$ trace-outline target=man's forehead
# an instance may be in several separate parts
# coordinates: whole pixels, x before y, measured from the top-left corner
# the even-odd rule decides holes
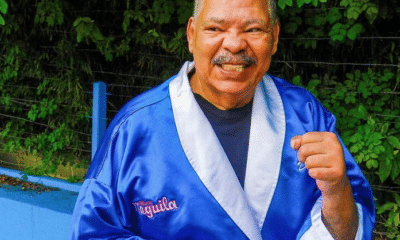
[[[234,3],[237,1],[237,3],[244,5],[264,5],[264,4],[268,5],[269,1],[269,0],[199,0],[198,2],[201,4],[209,4],[214,2],[220,5],[221,7],[226,5],[227,6],[237,5]]]
[[[203,15],[203,22],[209,22],[226,23],[227,20],[235,20],[239,19],[244,21],[246,24],[257,23],[255,22],[266,24],[266,21],[269,17],[269,9],[268,0],[202,0],[201,6],[200,10],[199,15]],[[249,13],[251,12],[252,16],[246,16],[246,14],[240,14],[245,12]]]
[[[214,10],[222,10],[226,8],[236,8],[247,7],[268,8],[269,4],[269,0],[200,0],[199,3],[202,6],[207,6]]]
[[[215,17],[211,17],[207,19],[206,19],[203,24],[212,23],[225,24],[229,23],[227,22],[229,21],[223,18]],[[264,20],[259,18],[250,18],[252,19],[247,19],[243,21],[243,25],[249,25],[257,23],[263,24],[267,24],[268,23]]]

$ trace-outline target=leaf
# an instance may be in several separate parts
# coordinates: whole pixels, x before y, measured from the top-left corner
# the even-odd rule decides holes
[[[1,15],[0,18],[0,25],[5,25],[5,21],[4,20]]]
[[[372,168],[372,164],[371,160],[368,160],[366,163],[367,168],[370,169]]]
[[[363,25],[359,23],[355,24],[348,30],[347,35],[351,40],[355,40],[358,35],[363,31]]]
[[[378,155],[374,153],[372,153],[370,154],[371,158],[378,158]]]
[[[361,118],[359,119],[364,119],[368,117],[368,113],[365,107],[361,104],[358,109],[358,113],[356,117]]]
[[[343,25],[340,23],[336,23],[332,28],[332,30],[337,30],[341,29]]]
[[[317,7],[318,5],[318,0],[312,0],[312,2],[313,6]]]
[[[384,212],[388,210],[393,209],[393,208],[395,204],[391,202],[388,202],[384,204],[378,208],[376,213],[378,214],[382,214]]]
[[[0,12],[4,14],[6,14],[8,10],[8,5],[4,0],[0,0]]]
[[[312,79],[308,84],[307,88],[314,88],[320,84],[322,82],[318,79]]]
[[[347,37],[352,40],[355,40],[357,36],[357,34],[354,30],[350,29],[349,29],[347,33]]]
[[[350,152],[353,153],[357,153],[359,151],[359,147],[357,145],[353,145],[350,149]]]
[[[316,40],[312,40],[312,44],[311,45],[312,49],[316,49],[317,47],[317,41]]]
[[[278,6],[283,10],[284,10],[286,5],[286,1],[284,0],[278,0]]]
[[[332,40],[336,41],[334,40],[341,42],[344,40],[344,36],[342,35],[336,35],[332,37]]]
[[[372,161],[372,165],[374,168],[378,168],[378,161],[376,160],[370,160]]]
[[[362,137],[360,133],[356,132],[358,133],[356,133],[350,138],[350,142],[355,143],[360,141]]]
[[[400,206],[400,197],[397,193],[393,193],[393,195],[395,199],[395,202],[398,203],[396,204]]]
[[[399,163],[398,163],[395,161],[393,161],[392,172],[390,173],[390,177],[391,177],[393,181],[400,175],[400,170]]]
[[[354,74],[348,73],[347,72],[346,76],[348,79],[353,80],[354,80]]]
[[[76,27],[81,23],[82,19],[82,17],[79,17],[74,21],[73,26]]]
[[[293,0],[286,0],[286,5],[291,6],[293,6]]]
[[[294,84],[300,86],[304,87],[303,86],[302,81],[301,82],[301,77],[298,75],[294,77],[292,81],[293,83]]]
[[[362,32],[364,29],[363,25],[359,23],[354,24],[351,28],[352,29],[358,34]]]
[[[387,137],[387,138],[390,145],[397,149],[400,149],[400,143],[399,139],[393,136],[391,136]]]
[[[377,17],[378,15],[378,7],[373,5],[367,9],[366,13],[367,19],[368,19],[370,24],[372,24]]]
[[[81,42],[83,37],[81,33],[80,35],[78,32],[77,37],[77,42]]]
[[[367,125],[374,126],[375,124],[375,120],[373,118],[369,118],[367,122],[369,124]]]
[[[153,29],[152,29],[147,32],[150,33],[155,37],[158,37],[160,35]]]
[[[379,165],[379,173],[378,171],[379,178],[382,184],[387,178],[388,178],[392,170],[392,165],[390,161],[388,166],[386,163],[386,160],[381,160],[381,163]]]
[[[383,124],[381,131],[382,134],[388,133],[387,132],[389,128],[389,123],[384,123],[386,124]]]
[[[95,39],[100,41],[103,40],[104,40],[104,38],[102,34],[98,28],[96,27],[94,30],[93,35]]]
[[[399,217],[400,214],[398,213],[397,212],[394,218],[394,224],[395,226],[399,226],[400,220],[400,215]]]
[[[331,8],[326,17],[326,18],[329,22],[331,24],[335,23],[338,20],[342,18],[342,16],[337,7],[333,7],[335,8]]]
[[[297,4],[300,9],[305,3],[304,0],[297,0]]]

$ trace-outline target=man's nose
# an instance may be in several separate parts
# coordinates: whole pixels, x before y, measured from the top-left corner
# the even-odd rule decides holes
[[[236,32],[227,32],[223,42],[223,48],[234,54],[240,53],[241,52],[245,50],[247,45],[247,42],[241,34]]]

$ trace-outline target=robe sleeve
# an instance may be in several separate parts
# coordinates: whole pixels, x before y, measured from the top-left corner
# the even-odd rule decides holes
[[[316,110],[314,112],[314,117],[318,119],[314,124],[317,126],[317,130],[334,132],[341,143],[345,160],[346,168],[346,173],[351,185],[355,202],[357,207],[358,223],[358,228],[355,240],[371,240],[375,221],[375,210],[372,191],[370,186],[359,167],[336,131],[336,117],[328,111],[320,104],[316,104]],[[322,195],[315,203],[309,215],[303,225],[296,239],[305,240],[333,240],[333,238],[322,221]]]
[[[143,238],[136,236],[140,234],[134,217],[128,202],[124,202],[124,198],[121,198],[118,188],[118,177],[121,164],[130,152],[128,142],[135,144],[131,141],[130,136],[140,135],[135,133],[135,128],[127,121],[115,121],[110,124],[94,157],[87,173],[86,178],[80,190],[72,217],[70,240],[103,239],[121,239],[138,240]],[[131,135],[129,131],[133,132]]]
[[[306,231],[300,234],[300,240],[334,240],[327,229],[322,220],[322,216],[321,212],[322,208],[322,197],[320,197],[315,204],[311,212],[309,221],[307,221],[307,225],[303,226],[303,229],[306,228]],[[363,212],[361,204],[356,203],[357,208],[358,220],[358,227],[356,235],[355,240],[372,239],[370,238],[363,238]]]
[[[133,240],[137,240],[144,239],[137,236],[123,224],[123,220],[121,217],[120,211],[118,208],[118,202],[114,199],[114,195],[111,188],[95,179],[87,179],[83,184],[76,204],[72,220],[71,240],[101,239],[114,240],[120,239]]]

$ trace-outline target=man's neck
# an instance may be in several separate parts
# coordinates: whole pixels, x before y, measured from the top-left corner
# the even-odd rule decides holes
[[[197,93],[198,94],[212,104],[217,108],[223,110],[238,108],[242,107],[250,103],[254,95],[254,91],[250,96],[246,96],[239,94],[235,94],[221,93],[217,94],[209,90],[205,87],[203,82],[193,73],[189,73],[188,76],[190,85],[193,93]]]

